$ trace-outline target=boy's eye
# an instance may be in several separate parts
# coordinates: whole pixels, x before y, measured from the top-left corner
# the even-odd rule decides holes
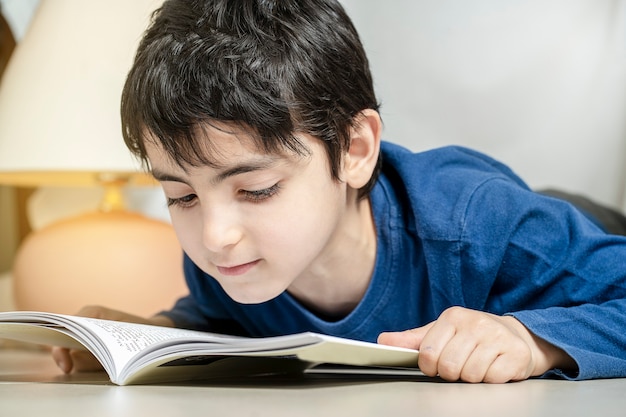
[[[280,189],[280,185],[277,183],[272,186],[264,189],[258,190],[241,190],[240,192],[247,201],[254,202],[260,202],[264,200],[268,199],[277,194]]]
[[[192,206],[195,202],[196,196],[195,194],[190,194],[185,196],[177,198],[167,198],[167,203],[168,207],[176,206],[180,207],[185,208]]]

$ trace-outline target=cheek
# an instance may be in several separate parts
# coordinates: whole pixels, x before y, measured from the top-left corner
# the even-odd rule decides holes
[[[197,250],[198,244],[195,242],[201,242],[201,231],[202,229],[200,219],[196,219],[188,213],[181,213],[174,209],[170,211],[170,215],[173,227],[182,248],[186,253],[190,255]]]
[[[257,236],[262,236],[266,242],[272,242],[272,246],[281,248],[288,253],[295,254],[302,251],[309,252],[315,246],[317,250],[320,244],[328,239],[328,235],[336,229],[338,220],[345,207],[345,195],[339,187],[326,187],[323,191],[311,193],[310,187],[301,189],[262,215],[256,216],[258,220],[256,224]]]

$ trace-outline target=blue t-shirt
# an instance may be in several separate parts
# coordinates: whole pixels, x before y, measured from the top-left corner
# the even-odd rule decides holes
[[[422,326],[434,320],[448,307],[461,306],[497,314],[512,314],[536,335],[565,350],[579,365],[578,379],[626,376],[626,238],[607,234],[567,202],[532,192],[509,168],[480,153],[460,147],[449,147],[419,153],[388,143],[382,143],[383,171],[370,197],[377,233],[377,255],[375,269],[368,289],[359,305],[348,315],[338,320],[328,320],[310,311],[287,293],[261,304],[241,304],[230,299],[214,279],[200,270],[185,256],[184,267],[190,295],[178,301],[172,310],[164,313],[180,327],[256,336],[268,336],[310,331],[374,342],[381,332],[403,330]]]

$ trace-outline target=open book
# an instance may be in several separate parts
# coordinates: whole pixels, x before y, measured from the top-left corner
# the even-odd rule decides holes
[[[39,344],[89,350],[100,362],[114,385],[141,384],[237,376],[301,372],[321,364],[335,364],[362,367],[390,367],[417,368],[418,351],[387,346],[312,333],[306,333],[264,338],[248,338],[185,330],[40,312],[17,311],[13,312],[0,312],[0,338],[10,339]]]

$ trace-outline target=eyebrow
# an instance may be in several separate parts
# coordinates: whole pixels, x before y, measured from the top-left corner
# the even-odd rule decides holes
[[[248,161],[231,167],[226,168],[219,172],[215,177],[211,179],[211,182],[215,184],[219,183],[231,177],[242,174],[267,169],[274,165],[278,158],[269,156],[260,159]],[[188,184],[188,181],[181,177],[156,169],[152,169],[151,174],[157,181],[162,182],[170,181]]]

